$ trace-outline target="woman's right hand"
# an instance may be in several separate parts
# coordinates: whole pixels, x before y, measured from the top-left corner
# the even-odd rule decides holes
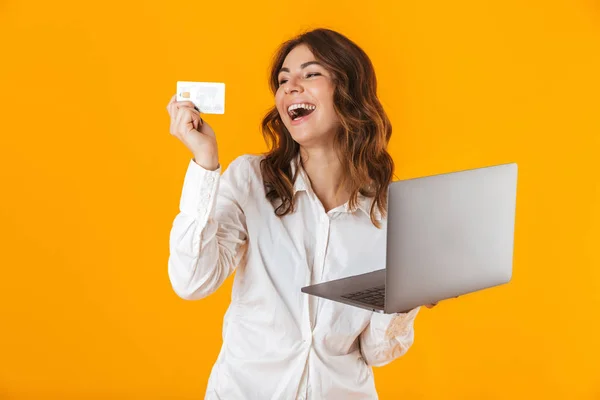
[[[170,124],[170,133],[176,137],[191,151],[194,156],[194,161],[202,167],[208,170],[216,170],[219,165],[217,143],[215,133],[208,123],[200,118],[200,112],[196,110],[194,104],[190,101],[176,101],[177,94],[174,94],[167,106],[167,110],[171,119]]]

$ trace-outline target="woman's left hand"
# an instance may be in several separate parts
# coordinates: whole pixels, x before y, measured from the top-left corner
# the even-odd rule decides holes
[[[426,307],[430,309],[436,306],[439,302],[440,301],[430,304],[425,305],[425,307]],[[460,296],[454,296],[454,298],[458,298]]]

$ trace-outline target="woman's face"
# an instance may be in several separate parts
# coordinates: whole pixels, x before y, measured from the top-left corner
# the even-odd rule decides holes
[[[339,125],[339,121],[333,106],[334,85],[331,74],[320,64],[316,61],[313,54],[306,45],[298,45],[286,57],[278,76],[279,85],[275,98],[277,109],[282,120],[294,140],[303,146],[329,145]]]

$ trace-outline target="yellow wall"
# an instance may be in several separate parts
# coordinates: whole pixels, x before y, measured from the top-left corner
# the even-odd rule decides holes
[[[29,2],[4,0],[0,6],[0,180],[2,184],[0,288],[0,399],[202,399],[206,381],[220,346],[222,317],[230,297],[231,279],[215,295],[198,302],[187,302],[174,295],[167,276],[168,235],[178,204],[184,173],[191,154],[169,132],[166,106],[178,80],[226,81],[226,115],[205,117],[217,131],[223,165],[240,154],[265,150],[258,126],[264,111],[273,103],[265,81],[268,62],[277,45],[301,29],[322,26],[339,30],[358,42],[373,59],[380,83],[379,94],[395,127],[391,148],[399,179],[514,161],[520,166],[513,283],[446,302],[418,316],[415,346],[401,359],[375,371],[381,399],[600,399],[600,257],[597,246],[600,239],[600,9],[595,1],[438,1],[250,2],[195,1]]]

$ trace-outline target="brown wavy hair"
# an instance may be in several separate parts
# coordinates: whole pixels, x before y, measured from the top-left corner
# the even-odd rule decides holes
[[[357,45],[345,36],[333,30],[321,28],[302,33],[283,43],[275,53],[270,70],[269,82],[271,90],[275,96],[279,86],[278,74],[288,53],[298,45],[305,44],[312,52],[314,56],[331,74],[334,82],[334,108],[340,122],[340,126],[334,138],[334,145],[345,173],[344,180],[350,191],[349,207],[354,211],[358,204],[358,193],[374,199],[370,211],[371,221],[377,227],[381,227],[374,217],[375,206],[384,217],[387,210],[387,188],[392,179],[394,164],[387,150],[392,130],[391,124],[377,96],[377,83],[373,65],[366,53]],[[264,138],[270,148],[261,161],[261,169],[267,198],[274,204],[278,199],[280,203],[275,209],[276,215],[283,216],[294,211],[293,187],[298,171],[292,176],[291,163],[299,153],[301,147],[294,140],[282,121],[276,106],[267,112],[262,121],[261,126]]]

